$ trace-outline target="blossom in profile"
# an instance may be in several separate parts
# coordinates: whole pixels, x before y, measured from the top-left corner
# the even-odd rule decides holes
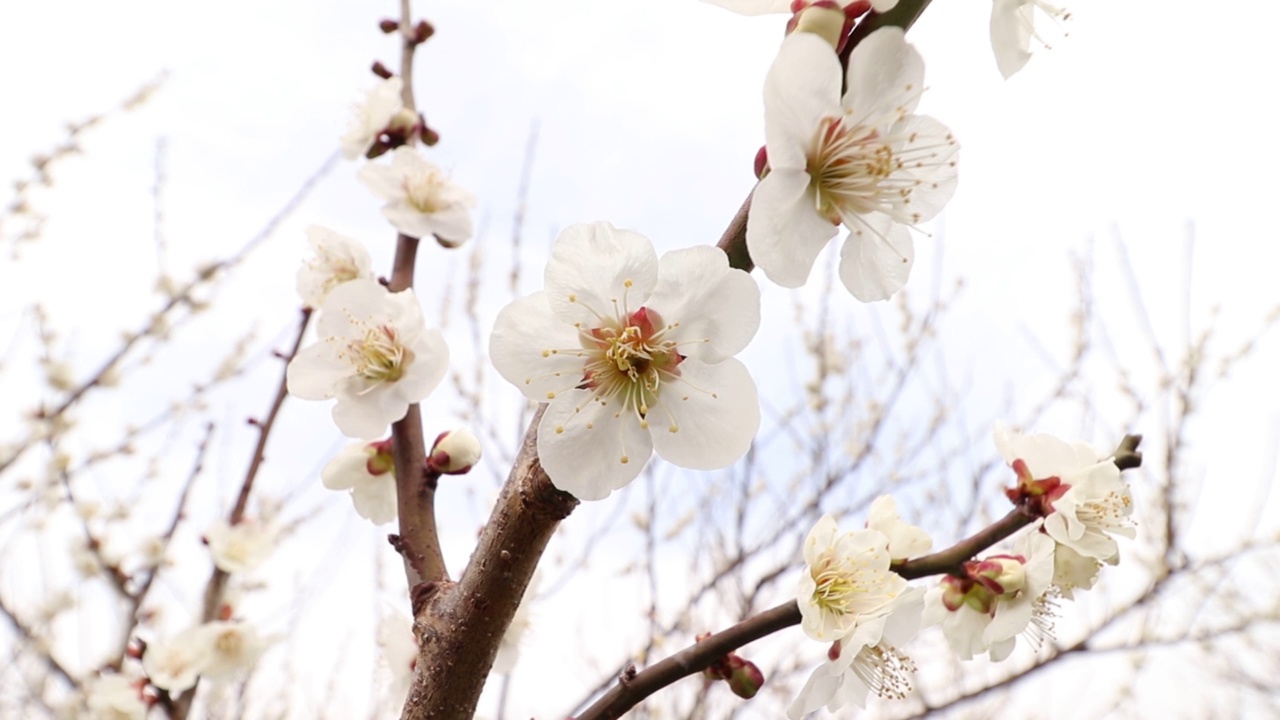
[[[733,356],[746,347],[760,323],[759,289],[747,273],[729,267],[725,253],[707,245],[669,252],[659,260],[651,242],[642,235],[603,223],[570,225],[556,238],[545,273],[545,290],[514,301],[499,313],[490,342],[490,358],[500,374],[532,401],[548,403],[539,426],[537,447],[541,464],[557,487],[585,500],[601,499],[635,479],[654,450],[672,464],[695,469],[721,469],[745,455],[759,426],[760,416],[756,387],[745,366]]]
[[[452,182],[444,172],[409,146],[401,146],[394,151],[390,165],[369,163],[360,169],[359,176],[374,194],[387,201],[382,210],[383,214],[400,233],[415,238],[435,236],[446,246],[455,247],[469,240],[473,233],[471,210],[475,205],[475,198],[471,193]]]
[[[314,252],[314,256],[305,260],[297,275],[297,290],[307,308],[319,308],[329,291],[340,284],[357,279],[376,279],[373,273],[371,259],[367,250],[358,242],[320,226],[310,226],[307,230],[308,241]]]
[[[370,439],[383,435],[390,424],[403,418],[411,404],[421,401],[441,382],[448,368],[449,351],[439,330],[427,330],[421,309],[411,289],[392,293],[375,281],[360,279],[335,286],[323,303],[317,328],[318,341],[298,352],[287,368],[287,387],[291,395],[310,400],[338,399],[331,414],[340,431],[351,438]]]
[[[1022,435],[999,424],[993,434],[1001,455],[1018,476],[1018,485],[1006,492],[1015,502],[1044,518],[1043,530],[1052,538],[1081,556],[1112,563],[1118,557],[1119,549],[1114,536],[1134,537],[1136,533],[1132,519],[1133,506],[1131,494],[1115,463],[1087,443],[1070,443],[1048,434]]]
[[[964,563],[964,575],[948,575],[926,595],[925,625],[941,624],[945,636],[952,648],[963,661],[986,652],[992,661],[1002,661],[1011,653],[1020,634],[1029,633],[1032,640],[1038,642],[1050,634],[1056,591],[1053,585],[1055,544],[1050,537],[1033,529],[1023,536],[1016,554],[990,556]]]
[[[393,458],[391,452],[391,439],[369,443],[361,442],[348,445],[321,471],[322,484],[328,489],[338,491],[349,491],[357,513],[377,525],[385,524],[398,516],[397,495]]]
[[[990,38],[997,65],[1003,76],[1007,79],[1023,68],[1031,57],[1031,41],[1035,38],[1042,46],[1049,47],[1042,32],[1037,29],[1037,24],[1058,23],[1066,20],[1071,16],[1066,10],[1043,0],[994,0],[990,20]],[[1037,14],[1043,19],[1037,20]]]
[[[228,573],[242,573],[251,571],[262,565],[274,550],[277,532],[275,528],[263,523],[245,520],[233,525],[220,519],[205,531],[204,537],[216,566],[221,570]]]
[[[348,130],[339,141],[342,154],[346,159],[350,160],[365,156],[373,147],[381,134],[387,130],[404,108],[402,99],[403,81],[398,76],[384,80],[367,93],[363,101],[354,106]]]
[[[911,229],[936,216],[955,191],[958,145],[949,130],[935,119],[913,113],[923,90],[923,60],[898,27],[882,27],[855,46],[845,75],[831,44],[815,33],[800,31],[786,37],[768,74],[764,91],[767,168],[753,195],[747,227],[747,244],[752,259],[772,281],[786,287],[803,286],[819,253],[842,225],[849,230],[841,252],[839,275],[847,290],[864,303],[888,298],[906,283],[914,258]]]

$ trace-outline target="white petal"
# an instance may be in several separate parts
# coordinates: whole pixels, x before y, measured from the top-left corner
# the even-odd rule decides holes
[[[358,514],[378,525],[384,524],[396,518],[398,513],[396,488],[393,473],[387,473],[381,476],[370,476],[364,481],[353,488],[351,494],[354,506]]]
[[[815,197],[810,189],[808,174],[802,170],[774,170],[759,183],[754,191],[748,220],[747,235],[748,251],[754,263],[774,282],[784,287],[799,288],[807,280],[817,256],[836,232],[837,227],[817,213]]]
[[[990,38],[997,65],[1003,77],[1007,79],[1024,67],[1032,55],[1029,51],[1031,34],[1032,10],[1027,0],[994,0],[990,22]]]
[[[806,158],[821,117],[841,115],[840,98],[841,78],[839,61],[831,46],[817,35],[806,32],[794,32],[783,41],[777,56],[766,77],[764,92],[766,146],[771,169],[803,169],[807,162]]]
[[[893,150],[904,165],[893,173],[893,181],[900,186],[911,187],[910,194],[896,194],[891,207],[893,216],[901,222],[914,225],[934,218],[951,199],[956,190],[959,146],[946,126],[929,116],[912,115],[890,127],[890,135],[909,139]]]
[[[634,415],[618,411],[617,402],[604,406],[593,399],[591,391],[574,389],[560,395],[548,407],[539,426],[538,449],[540,462],[555,486],[582,500],[599,500],[637,478],[652,453],[652,439]]]
[[[851,111],[860,124],[878,124],[882,119],[895,120],[900,112],[909,113],[917,106],[923,86],[924,66],[922,57],[905,39],[903,29],[896,27],[884,27],[874,32],[859,43],[851,54],[848,69],[847,91],[843,100],[844,107]]]
[[[338,402],[334,405],[331,416],[340,431],[347,437],[366,440],[371,440],[385,435],[390,424],[403,418],[407,412],[408,404],[399,401],[384,387],[379,387],[359,397],[339,397]]]
[[[288,365],[286,375],[288,393],[296,397],[308,400],[324,400],[334,396],[337,384],[344,378],[351,374],[351,364],[339,357],[329,343],[321,340],[299,351]]]
[[[824,706],[835,694],[841,683],[841,676],[830,673],[829,664],[825,663],[816,668],[796,698],[787,711],[787,717],[791,720],[801,720],[810,713]]]
[[[321,474],[322,484],[327,488],[333,490],[347,490],[363,482],[369,477],[368,468],[370,453],[366,451],[367,443],[354,443],[347,446],[322,469]]]
[[[417,403],[429,395],[440,383],[448,372],[450,352],[442,334],[438,329],[424,330],[410,342],[406,343],[415,356],[407,365],[401,378],[389,386],[399,400],[408,403]]]
[[[853,226],[842,248],[839,275],[846,288],[860,301],[869,302],[886,299],[906,284],[913,263],[914,255],[912,238],[908,229],[877,213],[863,218],[861,225]]]
[[[681,380],[662,388],[658,400],[648,414],[655,450],[667,461],[682,467],[706,470],[727,467],[745,455],[759,427],[760,412],[756,386],[744,364],[732,357],[711,366],[691,358],[680,364]]]
[[[557,393],[571,390],[583,380],[584,362],[578,334],[572,327],[553,315],[545,292],[537,292],[509,303],[498,315],[490,338],[489,353],[491,361],[501,375],[520,390],[528,399],[545,403]]]
[[[601,326],[600,317],[617,317],[620,312],[633,312],[645,303],[656,285],[658,271],[657,256],[652,244],[645,236],[634,232],[615,228],[608,222],[573,224],[560,233],[552,247],[551,256],[545,270],[545,287],[548,303],[557,317],[568,323],[580,323],[587,329]]]
[[[402,176],[395,168],[371,162],[362,166],[358,172],[359,179],[364,182],[375,195],[385,200],[393,200],[405,198]]]
[[[744,349],[754,336],[760,324],[760,293],[756,282],[744,271],[729,268],[726,253],[708,245],[667,252],[660,260],[657,285],[646,306],[657,313],[666,324],[679,323],[666,337],[680,343],[679,352],[687,357],[714,363],[732,356]]]

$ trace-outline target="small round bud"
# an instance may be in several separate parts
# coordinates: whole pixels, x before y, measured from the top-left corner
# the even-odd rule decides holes
[[[371,70],[374,74],[383,79],[390,79],[394,74],[382,63],[379,61],[375,61],[371,67]]]
[[[379,29],[386,34],[390,34],[399,30],[400,24],[397,20],[387,18],[379,21]]]
[[[477,437],[465,428],[446,432],[438,436],[426,461],[429,468],[440,474],[465,474],[481,459],[481,446]]]
[[[434,33],[434,27],[423,19],[416,24],[413,31],[413,42],[416,44],[421,44],[431,37]]]
[[[755,696],[765,681],[763,674],[754,663],[742,659],[735,654],[729,654],[729,662],[732,672],[728,680],[729,687],[735,695],[745,699],[749,699]]]
[[[754,161],[754,170],[755,174],[758,179],[763,179],[769,170],[767,150],[766,146],[761,146],[756,155]]]

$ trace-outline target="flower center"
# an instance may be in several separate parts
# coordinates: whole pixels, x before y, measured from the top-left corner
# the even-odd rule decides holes
[[[895,157],[894,150],[876,129],[856,124],[847,114],[838,117],[828,116],[821,120],[809,155],[807,168],[816,192],[817,212],[834,224],[840,224],[847,213],[860,214],[885,209],[884,193],[898,191],[888,187],[886,182],[901,164]]]
[[[351,361],[355,367],[358,376],[374,383],[397,381],[404,375],[406,365],[413,359],[413,353],[401,343],[395,328],[390,326],[379,326],[368,329],[363,339],[350,341],[349,345]]]
[[[582,345],[588,351],[581,388],[594,389],[597,398],[615,398],[621,401],[623,408],[636,414],[643,423],[664,382],[679,375],[678,364],[685,358],[677,351],[675,342],[663,339],[668,329],[657,314],[642,307],[633,313],[583,334]]]
[[[432,168],[418,171],[407,174],[402,182],[409,204],[418,211],[428,215],[441,211],[446,205],[442,197],[442,192],[446,184],[445,178],[439,172]]]
[[[817,563],[812,566],[811,571],[814,582],[813,601],[826,615],[838,618],[865,611],[869,606],[891,599],[877,587],[882,584],[884,572],[869,564],[867,555],[842,556],[832,547],[822,552]]]
[[[219,634],[215,642],[216,647],[220,654],[227,656],[235,656],[241,654],[243,647],[243,639],[238,631],[234,630],[227,630]]]

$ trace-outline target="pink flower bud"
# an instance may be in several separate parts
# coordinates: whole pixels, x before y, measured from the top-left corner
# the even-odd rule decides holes
[[[467,429],[459,429],[443,433],[437,437],[426,463],[430,469],[441,474],[463,474],[469,471],[481,457],[481,446],[477,437]]]
[[[396,32],[399,29],[400,25],[398,21],[393,19],[388,18],[379,21],[379,29],[384,33],[388,34]]]
[[[735,695],[745,699],[749,699],[755,696],[765,681],[762,673],[754,663],[742,659],[735,654],[729,654],[729,662],[732,672],[728,680],[730,688]]]

